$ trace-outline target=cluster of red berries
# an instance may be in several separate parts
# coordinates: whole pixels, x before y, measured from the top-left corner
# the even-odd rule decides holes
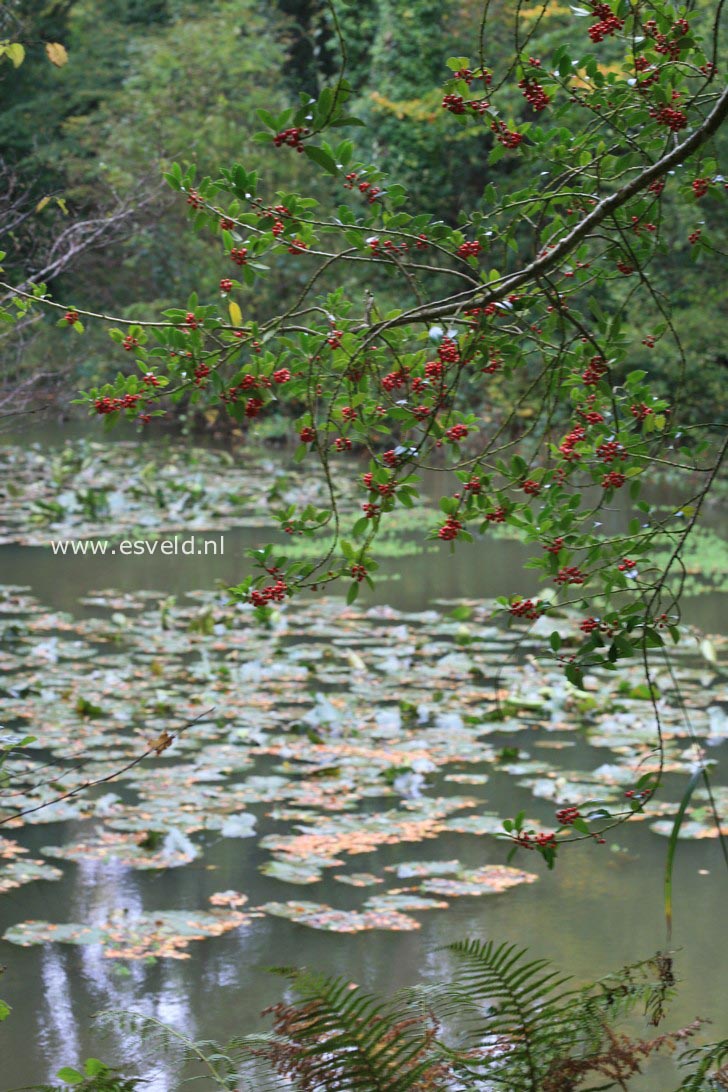
[[[351,567],[351,576],[360,583],[367,577],[367,571],[365,567],[359,564],[356,564]]]
[[[482,374],[493,374],[499,370],[502,365],[502,361],[500,353],[496,350],[491,350],[488,360],[488,363],[483,366],[481,370]]]
[[[211,369],[209,365],[200,362],[195,368],[194,373],[194,381],[197,386],[201,387],[204,381],[210,373]]]
[[[493,121],[490,126],[491,130],[496,136],[496,140],[505,147],[510,149],[514,149],[518,147],[524,139],[523,134],[508,129],[504,122],[500,121]]]
[[[441,540],[448,541],[456,539],[460,530],[462,529],[462,523],[454,517],[449,516],[444,525],[438,530],[438,536]]]
[[[638,404],[634,404],[630,406],[630,411],[633,417],[638,421],[644,421],[646,417],[652,414],[653,410],[644,403],[640,403]]]
[[[616,266],[619,272],[626,276],[628,276],[635,272],[635,267],[628,263],[620,260],[618,261]]]
[[[470,324],[477,327],[479,317],[490,317],[496,313],[498,309],[496,303],[491,303],[483,307],[478,307],[467,310],[463,313],[467,316],[472,318],[472,323]],[[508,300],[512,300],[510,296]]]
[[[382,388],[388,392],[406,386],[409,378],[409,371],[402,369],[395,372],[389,373],[382,378],[381,383]]]
[[[492,81],[492,74],[485,70],[477,77],[474,72],[468,68],[463,68],[454,72],[454,78],[462,80],[469,86],[477,79],[481,79],[486,86],[490,85]]]
[[[301,442],[306,444],[314,442],[316,438],[316,430],[309,426],[304,426],[299,433],[299,438]]]
[[[695,245],[699,241],[701,234],[701,229],[698,229],[688,235],[688,240],[691,245]]]
[[[139,345],[139,340],[128,333],[124,338],[122,342],[122,346],[125,351],[131,351]]]
[[[636,81],[635,87],[639,94],[647,94],[651,86],[659,81],[660,74],[658,69],[654,67],[646,56],[640,56],[635,59],[635,69],[637,73],[649,73]]]
[[[499,523],[504,523],[508,512],[502,507],[498,507],[490,512],[486,513],[485,518],[488,522]]]
[[[223,294],[227,294],[232,290],[233,286],[233,282],[228,278],[224,278],[220,280],[219,286],[220,290]]]
[[[551,101],[550,96],[545,93],[541,84],[531,78],[523,78],[518,85],[522,92],[524,97],[535,112],[539,112],[545,109]]]
[[[331,349],[337,349],[341,347],[341,339],[343,336],[343,331],[337,330],[332,330],[326,340]]]
[[[575,426],[569,434],[564,438],[559,446],[559,451],[565,460],[570,461],[576,461],[582,457],[575,449],[576,444],[584,440],[586,433],[585,429],[581,426]]]
[[[64,318],[65,322],[69,325],[73,325],[78,321],[79,317],[79,313],[74,309],[70,309],[65,312]]]
[[[596,355],[590,359],[588,366],[582,374],[582,380],[585,386],[595,386],[607,372],[607,367],[606,362],[602,356]]]
[[[638,235],[643,229],[652,233],[657,230],[656,225],[652,223],[642,223],[637,216],[631,216],[630,229]]]
[[[197,319],[193,312],[187,312],[185,316],[184,326],[190,330],[194,330],[202,325],[202,321]]]
[[[462,424],[456,424],[446,430],[445,434],[447,438],[453,442],[458,442],[468,436],[469,432],[468,428]]]
[[[636,566],[636,562],[628,558],[624,558],[618,566],[619,571],[623,572],[633,570]]]
[[[519,831],[515,839],[516,843],[520,846],[524,848],[532,849],[536,847],[544,847],[550,845],[555,844],[556,840],[555,834],[546,832],[535,834],[523,831]]]
[[[529,598],[520,600],[512,604],[509,608],[509,613],[515,617],[523,617],[532,620],[536,620],[540,615],[538,599],[534,600]]]
[[[230,252],[230,259],[241,267],[247,263],[247,258],[248,248],[244,247],[239,247],[237,248],[233,247]]]
[[[607,489],[612,488],[617,489],[622,487],[626,481],[625,475],[620,472],[615,471],[611,471],[602,477],[601,484],[602,488]]]
[[[257,417],[264,405],[263,400],[257,397],[252,397],[247,400],[244,411],[247,418],[251,419]]]
[[[373,203],[380,194],[382,192],[380,188],[367,181],[363,181],[358,184],[358,188],[361,193],[367,195],[369,204]]]
[[[235,225],[235,221],[234,221],[228,217],[223,216],[219,221],[219,225],[222,230],[226,230],[228,231],[232,230]]]
[[[273,143],[275,147],[280,147],[284,145],[295,148],[297,152],[302,153],[304,149],[302,141],[305,136],[311,131],[307,128],[303,127],[291,127],[277,133],[274,137]]]
[[[345,177],[344,188],[353,189],[355,184],[361,193],[368,195],[368,203],[372,204],[382,192],[380,188],[367,181],[358,182],[358,174],[355,172],[350,172]]]
[[[624,22],[613,13],[609,5],[592,0],[591,5],[593,15],[599,20],[588,28],[589,36],[593,43],[598,43],[622,29]]]
[[[456,342],[451,337],[444,337],[437,351],[438,358],[444,363],[458,363],[460,359],[459,350]]]
[[[699,199],[707,193],[712,180],[708,178],[696,178],[692,183],[692,188],[696,199]]]
[[[651,192],[655,196],[659,197],[663,191],[665,186],[665,179],[657,179],[648,186],[648,192]]]
[[[569,826],[578,818],[580,818],[580,812],[577,807],[569,806],[571,807],[566,807],[556,812],[556,820],[563,826]]]
[[[159,379],[152,373],[146,373],[142,378],[142,382],[149,387],[159,387]]]
[[[543,549],[546,551],[555,555],[559,553],[564,546],[564,538],[559,536],[554,539],[552,543],[547,543],[543,544]]]
[[[646,35],[654,40],[656,52],[672,60],[676,60],[680,57],[681,47],[680,39],[688,33],[689,25],[685,19],[678,19],[671,27],[672,39],[659,31],[656,21],[652,19],[642,24],[642,28]]]
[[[457,94],[446,94],[443,99],[441,104],[443,108],[457,115],[461,115],[465,113],[466,107],[465,101],[461,95]]]
[[[482,481],[477,477],[473,476],[464,484],[464,489],[474,495],[480,494],[482,487]]]
[[[490,108],[490,102],[485,99],[476,99],[466,100],[460,95],[456,93],[451,93],[444,96],[441,104],[443,108],[456,115],[462,115],[469,109],[476,113],[482,115]]]
[[[652,795],[652,790],[646,790],[639,792],[632,790],[626,790],[624,796],[629,799],[644,800],[649,799]]]
[[[335,449],[339,452],[351,450],[352,446],[352,442],[349,438],[339,437],[335,439],[334,444]]]
[[[521,487],[526,494],[530,496],[535,496],[539,495],[541,488],[539,483],[532,479],[527,479],[523,482]]]
[[[250,601],[253,606],[258,607],[265,606],[272,602],[282,602],[286,597],[289,590],[285,581],[280,577],[275,584],[267,586],[260,590],[252,590],[250,593]]]
[[[482,247],[479,241],[465,241],[457,248],[457,253],[460,257],[465,258],[476,257],[481,252]]]
[[[648,335],[642,340],[642,344],[646,347],[651,349],[654,348],[656,341],[655,335]]]
[[[298,238],[291,241],[287,249],[290,254],[296,254],[304,252],[309,248],[309,244]]]
[[[133,408],[137,405],[141,398],[141,394],[133,394],[129,393],[119,398],[106,396],[95,400],[94,405],[96,413],[102,415],[106,415],[119,410]]]
[[[604,463],[609,464],[618,459],[625,460],[627,457],[627,452],[621,443],[614,441],[605,441],[597,447],[596,454]]]
[[[204,202],[197,191],[193,189],[189,191],[187,199],[187,204],[191,206],[194,209],[200,209],[204,207]]]
[[[265,388],[270,388],[271,382],[267,376],[257,375],[246,373],[237,387],[233,387],[229,388],[229,393],[233,394],[238,390],[250,390],[255,389],[261,386]]]
[[[686,128],[688,123],[688,118],[684,111],[672,106],[664,105],[658,109],[655,107],[649,111],[650,115],[658,124],[663,125],[673,132],[678,132]]]
[[[570,566],[568,567],[562,567],[554,578],[555,583],[562,585],[583,585],[586,579],[585,575],[577,566]]]
[[[367,519],[374,519],[379,515],[380,509],[378,505],[373,503],[366,503],[362,505],[362,509]]]
[[[430,415],[432,411],[431,408],[425,405],[420,405],[412,408],[412,413],[416,420],[421,422],[427,419]]]

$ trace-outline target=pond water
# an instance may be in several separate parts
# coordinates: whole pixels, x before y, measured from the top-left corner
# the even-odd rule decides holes
[[[64,658],[81,665],[88,645],[87,678],[114,671],[114,655],[134,647],[134,673],[120,672],[98,699],[127,731],[126,710],[134,688],[146,695],[150,671],[160,691],[168,691],[167,663],[185,694],[204,691],[230,726],[248,722],[263,724],[271,739],[285,721],[341,693],[346,715],[380,726],[382,749],[395,745],[380,712],[394,712],[399,699],[421,701],[440,686],[445,696],[421,716],[422,733],[452,730],[454,740],[468,731],[457,711],[478,713],[484,761],[474,753],[476,734],[458,755],[429,769],[423,793],[392,792],[392,778],[367,787],[356,803],[362,829],[388,809],[425,816],[423,801],[466,796],[487,814],[512,815],[523,806],[534,821],[553,825],[555,799],[533,792],[535,768],[516,771],[493,763],[493,749],[518,748],[522,762],[543,760],[545,778],[558,777],[558,766],[587,771],[621,761],[618,750],[569,727],[557,704],[516,707],[503,724],[484,728],[494,687],[502,686],[499,661],[514,660],[505,688],[554,686],[552,677],[537,675],[527,641],[517,654],[508,639],[495,637],[476,602],[462,624],[449,618],[455,600],[476,601],[504,593],[536,590],[523,586],[526,549],[501,538],[450,554],[440,545],[383,561],[383,581],[347,614],[340,606],[314,603],[286,611],[276,636],[256,632],[248,649],[225,644],[229,637],[195,622],[186,592],[240,580],[246,549],[269,537],[259,526],[226,527],[223,557],[57,557],[47,545],[0,545],[0,584],[27,586],[34,599],[18,603],[18,618],[39,621],[17,644],[5,640],[6,678],[43,676],[48,686],[30,694],[33,714],[72,742],[74,718],[57,713],[71,687],[73,703],[83,692],[62,670]],[[662,884],[667,841],[643,821],[618,828],[603,847],[588,841],[565,852],[552,873],[535,854],[521,853],[511,865],[538,877],[485,897],[453,897],[447,909],[412,914],[419,929],[370,929],[355,934],[324,932],[270,912],[253,914],[239,927],[189,945],[187,960],[107,958],[98,944],[0,945],[0,995],[13,1005],[13,1016],[0,1026],[1,1090],[43,1079],[89,1055],[140,1064],[153,1092],[176,1089],[180,1071],[175,1057],[145,1054],[136,1034],[117,1025],[103,1033],[89,1018],[107,1007],[142,1011],[197,1037],[225,1038],[265,1027],[260,1011],[280,997],[281,984],[265,967],[298,964],[346,975],[374,992],[448,974],[441,945],[465,937],[514,941],[584,981],[665,948]],[[118,921],[118,913],[209,910],[208,896],[230,889],[247,895],[246,910],[303,899],[345,911],[358,910],[377,887],[360,890],[335,878],[344,872],[394,880],[404,862],[458,859],[461,871],[506,865],[508,846],[489,836],[452,830],[453,809],[433,840],[387,841],[377,835],[339,868],[322,867],[314,882],[301,886],[260,871],[271,860],[271,839],[289,837],[307,807],[314,827],[330,820],[331,799],[320,810],[288,793],[289,816],[264,794],[248,797],[248,810],[257,816],[259,837],[222,837],[212,829],[196,835],[197,855],[179,867],[140,869],[115,856],[52,860],[62,877],[29,883],[0,895],[0,932],[31,919],[54,923]],[[728,949],[724,940],[726,879],[717,838],[681,840],[676,869],[674,948],[681,991],[673,1008],[673,1027],[703,1015],[713,1020],[704,1041],[728,1035]],[[49,860],[43,848],[82,841],[90,823],[86,814],[3,831],[28,849],[28,857]],[[684,661],[691,697],[700,715],[726,697],[711,665],[701,660],[693,640],[694,655]],[[252,749],[256,777],[290,778],[290,764],[304,760],[289,732],[282,747]],[[686,599],[686,620],[709,633],[725,632],[726,596],[716,593]],[[165,596],[177,596],[168,621],[145,630],[150,613],[132,600],[83,602],[104,587],[122,593],[155,590],[154,613]],[[55,631],[42,612],[72,614],[75,646],[66,653],[48,652]],[[286,664],[284,688],[265,699],[266,667],[275,655]],[[644,1075],[644,1092],[666,1092],[669,1071],[659,1062]],[[98,722],[101,739],[89,733],[87,745],[103,750],[104,718],[75,705],[78,723]],[[675,800],[685,782],[678,763],[665,779],[667,797]],[[222,689],[215,655],[225,656],[238,685]],[[349,686],[345,672],[356,675],[371,653],[378,673]],[[10,693],[8,728],[23,711],[17,694]],[[305,660],[315,661],[304,687],[293,668]],[[175,810],[174,785],[154,805]],[[114,641],[93,620],[116,621]],[[159,731],[172,724],[167,708],[159,704]],[[610,724],[607,707],[595,720],[601,732]],[[246,785],[245,773],[230,778],[230,790]],[[247,658],[260,666],[259,675],[243,669]],[[176,792],[181,800],[190,789],[184,781]],[[121,744],[111,725],[110,747]],[[678,736],[682,757],[690,741]],[[450,656],[452,673],[440,666]]]

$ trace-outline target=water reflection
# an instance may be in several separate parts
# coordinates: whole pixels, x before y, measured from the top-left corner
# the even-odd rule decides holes
[[[79,1046],[76,1025],[76,1018],[67,970],[65,953],[51,945],[46,945],[43,950],[41,976],[43,989],[43,1005],[39,1014],[40,1034],[39,1038],[44,1051],[45,1061],[52,1073],[71,1058],[78,1056]]]

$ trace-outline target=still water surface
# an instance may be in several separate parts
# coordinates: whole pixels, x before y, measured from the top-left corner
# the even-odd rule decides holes
[[[0,1090],[49,1078],[57,1069],[90,1055],[134,1061],[139,1044],[119,1031],[90,1030],[92,1013],[110,1007],[140,1010],[183,1029],[188,1035],[221,1039],[265,1027],[259,1011],[280,997],[281,982],[264,971],[270,965],[303,964],[346,975],[372,991],[387,991],[420,979],[447,975],[447,959],[437,947],[463,937],[503,939],[528,945],[534,956],[546,956],[582,981],[654,953],[666,943],[660,897],[666,842],[637,822],[618,832],[619,846],[578,845],[550,873],[530,860],[516,863],[539,872],[539,882],[483,899],[454,899],[446,912],[419,915],[422,929],[414,933],[369,932],[353,936],[323,933],[277,918],[261,917],[235,933],[191,945],[189,960],[121,964],[102,958],[96,949],[58,945],[23,949],[0,943],[0,962],[7,965],[0,992],[13,1006],[12,1018],[0,1026]],[[267,855],[256,842],[221,839],[193,864],[158,874],[139,873],[113,863],[65,864],[63,881],[32,883],[0,899],[0,929],[29,918],[82,921],[102,909],[124,906],[134,909],[200,908],[210,893],[231,887],[248,893],[251,905],[297,895],[346,908],[359,898],[325,876],[302,893],[258,872]],[[0,583],[28,585],[43,604],[80,615],[77,599],[95,588],[154,589],[182,596],[187,590],[240,580],[245,550],[263,537],[258,529],[233,529],[226,532],[224,557],[58,558],[47,548],[0,546]],[[680,844],[676,874],[674,946],[682,985],[672,1016],[675,1027],[699,1015],[712,1017],[711,1040],[728,1035],[728,946],[725,942],[726,880],[715,839]],[[449,557],[446,550],[384,562],[383,572],[398,578],[384,581],[366,602],[385,602],[404,610],[421,610],[437,599],[495,596],[520,585],[526,552],[511,541],[492,541]],[[447,833],[433,846],[392,845],[355,859],[358,872],[419,857],[458,858],[472,868],[484,863],[482,840]],[[531,816],[549,821],[553,809],[503,774],[492,773],[485,794],[489,809],[506,816],[526,806]],[[703,596],[686,603],[688,620],[709,632],[725,630],[725,597]],[[65,842],[73,833],[74,823],[26,828],[21,839],[34,856],[43,844]],[[170,1092],[179,1085],[174,1061],[158,1058],[143,1065],[150,1092]],[[640,1087],[647,1092],[665,1092],[674,1086],[659,1065],[652,1067]],[[507,849],[487,839],[487,863],[505,863]],[[587,745],[579,740],[574,750],[574,766]],[[521,732],[516,744],[531,749]]]

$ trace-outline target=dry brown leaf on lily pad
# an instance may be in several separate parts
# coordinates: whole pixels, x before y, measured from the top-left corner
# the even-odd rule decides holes
[[[234,890],[211,896],[210,901],[214,908],[210,911],[181,910],[138,913],[117,909],[105,920],[93,924],[71,923],[57,924],[41,921],[30,921],[11,927],[3,936],[6,941],[24,947],[51,942],[81,945],[101,945],[106,958],[137,960],[152,957],[182,959],[190,958],[186,948],[191,942],[217,936],[248,923],[251,915],[236,908],[248,900]]]

